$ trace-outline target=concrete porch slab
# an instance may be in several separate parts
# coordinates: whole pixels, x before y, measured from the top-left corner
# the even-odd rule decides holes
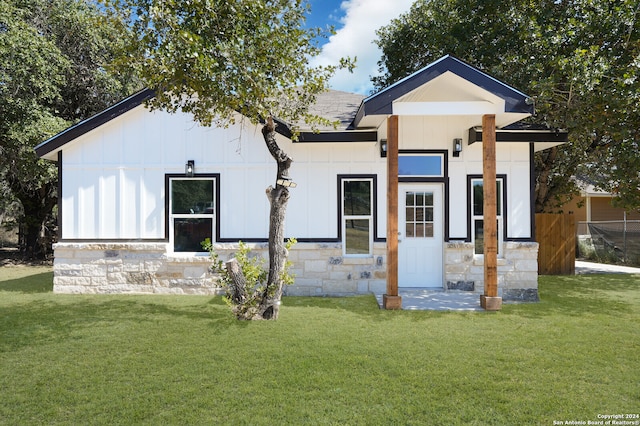
[[[447,311],[484,311],[480,305],[480,298],[478,294],[473,292],[457,291],[447,291],[436,289],[418,289],[420,288],[405,289],[399,288],[399,294],[402,298],[402,310],[424,310]],[[377,301],[381,309],[383,308],[383,294],[375,294]]]

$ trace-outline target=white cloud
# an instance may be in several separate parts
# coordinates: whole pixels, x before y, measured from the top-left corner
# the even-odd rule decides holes
[[[346,0],[341,3],[341,8],[346,14],[339,20],[342,25],[323,47],[322,52],[314,61],[315,65],[336,65],[342,57],[357,57],[356,67],[353,73],[346,71],[339,71],[332,79],[330,84],[333,89],[364,94],[369,94],[373,87],[369,77],[379,74],[377,63],[381,57],[381,52],[373,41],[376,37],[375,31],[381,27],[389,24],[391,20],[408,11],[414,0]]]

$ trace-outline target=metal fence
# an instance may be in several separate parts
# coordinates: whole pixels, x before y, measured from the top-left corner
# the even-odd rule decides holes
[[[610,263],[623,263],[633,265],[640,265],[640,220],[628,221],[579,222],[577,229],[578,237],[578,257]]]

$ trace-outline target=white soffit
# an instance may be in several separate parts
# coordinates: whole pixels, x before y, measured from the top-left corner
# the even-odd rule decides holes
[[[456,101],[452,102],[393,102],[393,113],[396,115],[426,115],[430,116],[461,115],[472,115],[495,114],[504,113],[504,107],[500,108],[500,106],[487,101]]]
[[[535,142],[534,145],[534,151],[537,152],[541,151],[557,146],[561,145],[566,142]]]

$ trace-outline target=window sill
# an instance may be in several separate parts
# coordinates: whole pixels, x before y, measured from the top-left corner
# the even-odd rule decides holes
[[[358,265],[369,264],[371,263],[374,256],[372,255],[343,255],[343,260],[342,264],[347,265]]]
[[[205,263],[210,263],[211,261],[208,253],[202,253],[190,252],[180,253],[173,252],[165,254],[166,261],[172,263],[192,263],[196,264]]]

